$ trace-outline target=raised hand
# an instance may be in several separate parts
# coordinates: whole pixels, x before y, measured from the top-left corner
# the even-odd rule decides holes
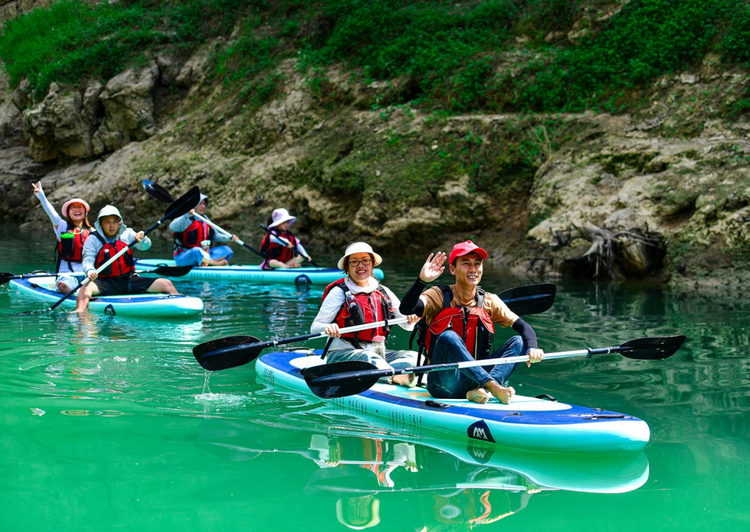
[[[437,279],[442,274],[445,269],[443,265],[446,259],[446,255],[443,251],[438,253],[429,255],[420,272],[419,278],[423,281],[428,283]]]
[[[36,183],[32,183],[32,186],[34,190],[34,193],[37,194],[43,192],[41,181],[40,181]]]

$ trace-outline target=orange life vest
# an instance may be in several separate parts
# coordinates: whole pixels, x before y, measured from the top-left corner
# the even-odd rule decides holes
[[[135,269],[132,251],[133,250],[129,249],[97,275],[101,278],[108,278],[129,277]],[[98,232],[92,233],[97,236],[101,241],[103,245],[102,249],[98,253],[94,263],[96,270],[108,261],[128,244],[118,239],[113,243],[109,243]]]
[[[265,255],[269,259],[278,260],[285,263],[294,257],[297,250],[297,238],[289,231],[281,233],[283,232],[274,233],[274,236],[285,239],[292,244],[291,248],[272,239],[271,234],[267,233],[261,243],[260,248],[261,253]]]
[[[344,293],[344,302],[336,318],[336,322],[340,328],[386,320],[393,318],[392,303],[384,288],[379,283],[377,289],[369,293],[361,293],[353,294],[345,283],[345,277],[328,285],[323,294],[323,301],[333,288],[340,288]],[[360,348],[359,340],[370,341],[376,336],[383,336],[387,338],[390,327],[379,327],[357,332],[341,334],[341,338],[349,339],[356,348]]]
[[[424,339],[424,346],[429,357],[438,336],[448,330],[452,330],[462,338],[469,352],[477,360],[489,357],[494,333],[494,325],[489,315],[483,308],[486,293],[482,288],[477,288],[475,307],[452,307],[453,294],[451,288],[445,285],[439,285],[444,299],[444,308],[437,314],[426,328]]]
[[[91,232],[88,228],[80,230],[76,228],[60,234],[60,239],[56,246],[57,254],[57,262],[56,271],[59,271],[60,262],[67,261],[70,271],[74,269],[71,263],[81,263],[84,244]]]
[[[175,254],[179,254],[190,248],[199,247],[201,242],[205,240],[213,240],[214,234],[214,230],[207,223],[194,219],[190,226],[180,233],[173,233],[175,244]]]

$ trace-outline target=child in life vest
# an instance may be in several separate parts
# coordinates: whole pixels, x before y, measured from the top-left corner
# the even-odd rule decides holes
[[[352,360],[361,360],[374,364],[378,369],[403,368],[416,365],[417,355],[416,351],[386,349],[383,355],[376,354],[373,344],[377,337],[387,337],[388,330],[381,327],[342,335],[340,329],[347,326],[381,321],[386,317],[390,319],[403,317],[398,309],[400,302],[392,291],[379,283],[373,275],[373,268],[382,263],[382,257],[373,251],[371,246],[363,242],[356,242],[347,247],[344,255],[338,262],[338,267],[347,273],[346,277],[329,285],[324,293],[324,298],[319,311],[311,326],[311,333],[323,332],[332,337],[326,361],[330,363]],[[393,383],[411,387],[416,383],[415,375],[402,375],[392,377]],[[399,325],[406,330],[411,330],[418,317],[408,317],[409,323]]]
[[[296,217],[290,215],[286,209],[280,208],[273,211],[268,227],[269,231],[261,242],[260,251],[267,258],[261,265],[263,269],[284,268],[300,267],[304,260],[312,261],[310,256],[297,238],[289,229],[290,225],[296,221]]]
[[[133,240],[137,242],[133,247],[140,250],[148,250],[151,246],[151,241],[145,234],[126,227],[118,209],[111,205],[107,205],[99,211],[95,228],[84,246],[83,253],[83,267],[86,275],[91,281],[80,289],[77,298],[76,312],[83,312],[87,307],[91,297],[98,295],[104,296],[130,294],[155,293],[168,293],[174,295],[179,294],[170,280],[163,278],[143,278],[136,275],[132,250],[129,248],[110,265],[98,272],[98,270]]]
[[[64,203],[61,210],[62,218],[46,198],[41,182],[32,183],[35,194],[52,223],[57,240],[56,251],[56,274],[58,274],[56,286],[58,291],[65,294],[69,293],[78,283],[78,279],[69,273],[83,273],[82,258],[82,252],[84,244],[90,233],[91,227],[87,217],[90,208],[87,202],[79,198],[73,198]]]

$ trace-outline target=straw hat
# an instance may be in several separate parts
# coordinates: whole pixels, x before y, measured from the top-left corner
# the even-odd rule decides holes
[[[68,219],[68,211],[70,206],[75,203],[78,203],[84,206],[85,212],[88,213],[90,209],[90,207],[88,203],[82,199],[78,198],[73,198],[68,201],[64,203],[61,209],[62,215]]]
[[[271,228],[275,227],[287,221],[291,224],[296,220],[296,217],[290,215],[286,209],[280,208],[273,211],[272,216],[273,222],[267,227]]]
[[[340,270],[345,271],[345,265],[347,262],[349,256],[358,253],[369,253],[373,258],[375,267],[382,263],[382,258],[379,254],[375,253],[370,245],[364,242],[354,242],[356,243],[349,244],[345,251],[344,255],[338,261],[337,265]]]

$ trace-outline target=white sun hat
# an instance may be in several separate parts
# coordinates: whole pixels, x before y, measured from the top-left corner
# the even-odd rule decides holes
[[[273,211],[272,217],[273,222],[267,227],[271,228],[275,227],[287,221],[291,224],[296,220],[296,217],[290,215],[286,209],[280,208]]]
[[[345,251],[344,256],[339,259],[337,265],[340,270],[345,271],[344,267],[347,261],[349,256],[358,253],[369,253],[373,258],[375,267],[382,263],[382,258],[379,254],[375,253],[370,245],[364,242],[356,242],[348,245]]]
[[[84,206],[85,212],[88,213],[90,209],[90,207],[88,203],[82,199],[78,198],[72,198],[72,199],[64,203],[61,209],[62,215],[68,219],[68,211],[70,206],[75,203],[78,203]]]
[[[106,205],[100,210],[96,220],[106,216],[111,216],[113,215],[118,217],[122,222],[122,217],[118,209],[111,205]]]

